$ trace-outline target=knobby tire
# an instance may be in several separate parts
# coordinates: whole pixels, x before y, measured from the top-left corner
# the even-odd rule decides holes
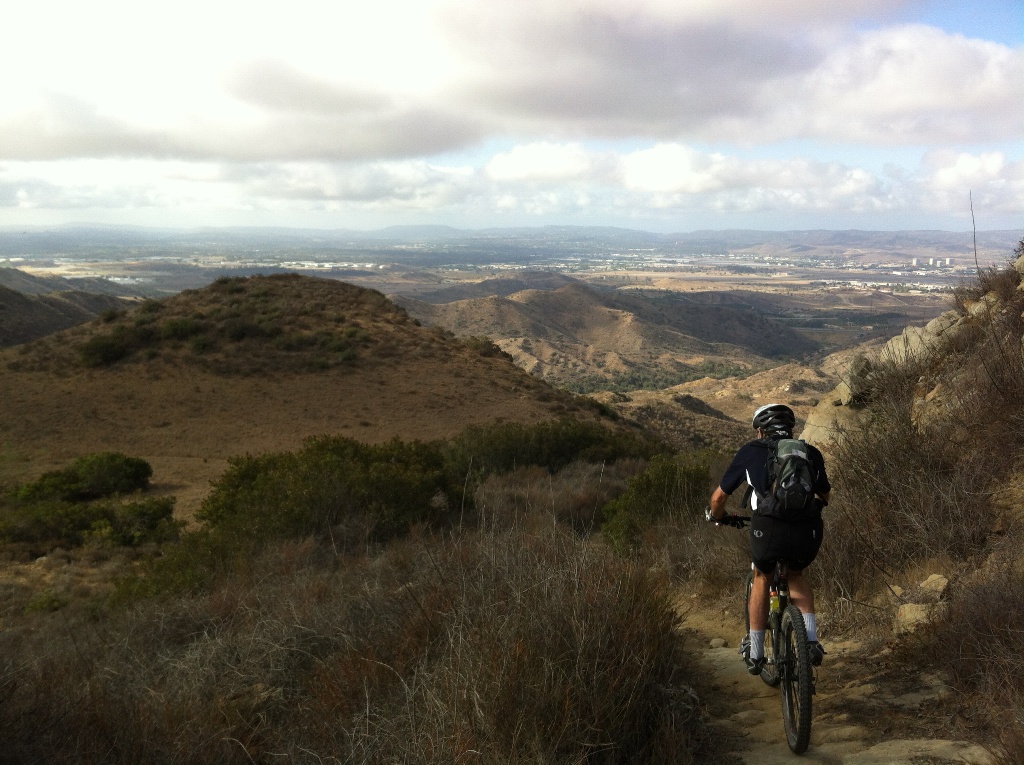
[[[779,657],[778,668],[783,686],[781,690],[784,724],[790,749],[797,754],[802,754],[809,745],[811,729],[813,684],[813,673],[803,618],[797,606],[789,605],[783,613],[780,626]]]

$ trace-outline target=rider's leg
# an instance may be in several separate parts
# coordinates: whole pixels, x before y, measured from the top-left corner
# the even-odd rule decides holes
[[[788,575],[790,598],[791,602],[796,605],[803,615],[808,641],[817,642],[816,627],[816,619],[814,609],[814,601],[812,589],[809,582],[802,572],[790,571]]]
[[[802,613],[814,613],[814,602],[813,593],[809,582],[802,571],[796,571],[790,570],[788,573],[788,578],[790,601],[799,608]]]
[[[750,655],[752,659],[759,659],[763,657],[764,638],[767,621],[769,594],[769,581],[767,576],[755,568],[748,605],[748,613],[750,625]]]
[[[768,576],[755,568],[753,572],[754,576],[752,584],[748,607],[750,626],[751,630],[765,630],[767,623],[769,596],[769,580]]]

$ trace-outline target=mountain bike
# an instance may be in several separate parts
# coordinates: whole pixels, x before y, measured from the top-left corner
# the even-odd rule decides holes
[[[788,569],[786,562],[777,562],[769,586],[769,611],[764,644],[765,665],[760,674],[761,680],[771,687],[780,687],[784,726],[789,747],[796,755],[805,752],[809,744],[812,718],[812,698],[815,693],[815,682],[803,617],[798,608],[789,602]],[[745,626],[749,635],[749,601],[753,580],[753,563],[746,579],[743,613]],[[730,524],[741,529],[750,521],[749,516],[729,516]]]

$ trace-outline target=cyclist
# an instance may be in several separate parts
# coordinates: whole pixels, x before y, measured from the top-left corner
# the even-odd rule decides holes
[[[795,416],[791,408],[782,404],[768,404],[757,409],[753,414],[752,425],[759,437],[747,443],[738,450],[710,499],[707,515],[709,520],[726,525],[742,525],[724,509],[728,498],[743,482],[750,486],[751,516],[750,547],[754,576],[749,602],[750,633],[741,641],[740,653],[744,656],[750,674],[759,675],[764,665],[764,639],[769,602],[769,578],[778,560],[787,563],[790,598],[803,615],[813,665],[820,665],[825,651],[818,641],[812,589],[802,571],[815,559],[822,541],[823,526],[820,509],[827,504],[831,489],[821,451],[807,444],[808,458],[817,471],[814,508],[807,518],[796,521],[785,521],[757,512],[758,497],[768,494],[770,480],[768,461],[774,442],[781,438],[792,438]]]

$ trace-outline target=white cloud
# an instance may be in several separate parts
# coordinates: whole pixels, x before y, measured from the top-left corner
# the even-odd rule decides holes
[[[598,172],[602,158],[586,150],[579,144],[556,144],[548,142],[539,142],[514,147],[510,150],[496,154],[486,165],[485,171],[488,176],[498,181],[545,182],[559,182],[588,180]]]
[[[930,27],[906,26],[869,33],[832,53],[805,82],[806,98],[792,101],[806,111],[806,133],[836,140],[871,143],[979,142],[1002,139],[1017,140],[1024,132],[1024,112],[1018,103],[1024,88],[1024,48],[1012,50],[997,44],[950,35]]]
[[[0,208],[177,208],[305,210],[458,211],[485,217],[493,214],[647,216],[680,210],[863,213],[921,209],[956,216],[968,188],[978,203],[1010,215],[1022,210],[1024,51],[919,25],[885,25],[887,16],[912,9],[917,1],[719,0],[382,0],[364,4],[301,0],[289,4],[183,0],[172,6],[123,0],[43,0],[7,8],[0,66],[16,75],[0,82]],[[883,172],[881,156],[892,146],[903,147],[899,167]],[[834,146],[836,157],[856,156],[859,160],[819,161]]]
[[[1006,168],[1006,161],[1004,155],[998,152],[975,155],[946,151],[934,151],[924,158],[924,167],[932,172],[927,179],[936,189],[967,189],[1001,179]]]
[[[730,162],[721,155],[705,155],[680,144],[660,144],[652,148],[632,153],[623,158],[624,181],[627,188],[641,191],[686,193],[690,194],[712,191],[722,188],[726,183]]]

